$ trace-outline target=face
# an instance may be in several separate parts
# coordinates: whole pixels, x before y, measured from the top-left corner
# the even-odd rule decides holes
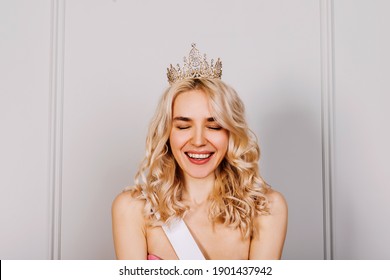
[[[176,160],[183,172],[186,179],[191,178],[195,178],[200,179],[214,176],[214,172],[223,159],[227,151],[228,143],[228,132],[219,125],[213,118],[211,113],[208,99],[205,93],[200,90],[192,90],[180,94],[177,96],[173,105],[173,122],[170,134],[170,146],[173,154]]]

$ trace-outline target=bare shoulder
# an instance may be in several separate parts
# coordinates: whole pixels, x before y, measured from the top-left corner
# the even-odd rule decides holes
[[[265,195],[267,197],[269,206],[270,214],[273,215],[283,214],[287,212],[288,205],[286,200],[282,193],[279,192],[273,189],[269,189]]]
[[[288,217],[288,208],[286,200],[284,196],[279,192],[274,189],[268,189],[265,195],[268,201],[269,214],[258,215],[255,220],[255,226],[260,230],[268,228],[270,229],[274,228],[278,228],[282,231],[286,230]]]
[[[137,199],[137,195],[130,191],[128,191],[130,190],[124,191],[117,195],[113,201],[112,206],[112,211],[113,215],[117,214],[118,215],[126,215],[126,216],[130,215],[134,217],[135,216],[142,216],[145,203],[145,201],[138,198]]]
[[[117,195],[112,204],[112,222],[114,245],[117,259],[146,259],[147,252],[147,248],[145,230],[145,222],[144,213],[145,201],[139,198],[137,194],[132,191],[125,191]]]
[[[269,189],[265,195],[268,200],[269,214],[257,216],[254,222],[255,234],[251,241],[250,259],[281,259],[283,248],[287,230],[288,216],[287,202],[283,195],[279,192],[273,189]]]

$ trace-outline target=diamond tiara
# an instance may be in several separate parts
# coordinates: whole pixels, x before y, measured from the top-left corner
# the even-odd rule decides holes
[[[216,62],[212,59],[210,65],[206,59],[206,53],[203,57],[197,48],[195,43],[193,43],[192,48],[189,54],[188,59],[184,56],[184,65],[182,69],[178,63],[176,68],[171,65],[167,70],[167,75],[168,81],[170,85],[178,81],[189,78],[221,78],[222,72],[222,63],[219,57]]]

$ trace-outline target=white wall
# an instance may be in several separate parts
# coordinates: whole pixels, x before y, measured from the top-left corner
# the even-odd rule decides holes
[[[289,226],[284,255],[284,259],[321,259],[333,252],[334,258],[365,258],[386,257],[379,244],[389,230],[375,220],[360,208],[359,200],[368,197],[373,200],[376,196],[359,185],[359,191],[349,191],[349,187],[374,179],[380,184],[385,178],[382,151],[387,151],[383,139],[389,135],[382,126],[386,111],[377,111],[385,102],[383,77],[367,71],[368,85],[377,86],[378,93],[370,96],[361,90],[359,68],[353,68],[354,55],[361,57],[365,50],[362,45],[354,52],[349,50],[356,42],[348,39],[348,24],[360,23],[351,39],[360,40],[362,34],[388,44],[388,40],[365,30],[364,26],[381,27],[380,22],[386,20],[383,15],[377,23],[357,21],[359,13],[383,8],[379,1],[371,1],[370,6],[357,6],[357,11],[351,11],[352,2],[340,1],[335,5],[334,35],[324,36],[324,20],[332,24],[332,10],[323,8],[332,1],[301,0],[297,1],[198,1],[195,7],[191,1],[52,0],[31,3],[27,1],[0,1],[0,80],[0,96],[2,137],[0,169],[5,171],[0,178],[1,204],[0,259],[114,259],[111,232],[110,208],[113,197],[126,185],[130,185],[142,156],[147,126],[160,95],[167,85],[165,70],[170,63],[181,62],[183,56],[188,54],[192,41],[211,57],[221,57],[224,64],[223,79],[237,89],[246,106],[249,123],[259,138],[262,151],[261,173],[268,182],[286,196],[290,211]],[[366,126],[375,133],[361,135],[355,121],[350,116],[359,114],[361,107],[350,107],[349,96],[359,90],[361,103],[375,102],[368,109],[373,122]],[[329,104],[334,114],[324,114],[324,84],[332,80],[324,74],[324,56],[332,56],[332,49],[324,50],[334,40],[335,62],[330,67],[334,80],[334,90],[327,91],[328,97],[334,97],[334,103]],[[368,157],[376,157],[369,172],[360,166],[355,158],[346,155],[355,153],[351,140],[357,135],[361,136],[358,143]],[[381,235],[367,230],[358,219],[365,214],[371,226],[383,226]],[[385,49],[374,44],[377,54],[376,60],[361,60],[362,65],[386,65],[378,61]],[[324,219],[324,202],[331,189],[332,214],[330,219]],[[361,241],[367,233],[376,242],[366,241],[374,247],[367,251]],[[334,136],[333,144],[323,150],[326,135]],[[321,126],[325,119],[335,121],[330,131]],[[382,200],[387,191],[378,184],[374,187]],[[364,139],[377,145],[376,153],[372,154]],[[361,178],[351,178],[351,174],[364,173]],[[388,211],[385,206],[376,206],[375,210]],[[349,238],[352,225],[355,233],[354,238]],[[329,161],[323,157],[329,152],[332,156]],[[324,172],[329,162],[331,173]]]
[[[50,1],[0,1],[0,155],[0,259],[43,259],[50,258],[50,191],[48,186],[49,170],[48,161],[49,157],[50,61],[50,16],[51,10]]]
[[[389,161],[390,155],[390,127],[388,123],[390,119],[390,112],[388,108],[390,101],[389,69],[390,61],[390,20],[388,13],[390,6],[390,2],[386,1],[334,1],[335,42],[334,46],[335,54],[334,74],[335,78],[334,111],[334,172],[333,201],[334,225],[334,257],[338,259],[390,259],[390,225],[388,221],[390,216],[390,183]]]

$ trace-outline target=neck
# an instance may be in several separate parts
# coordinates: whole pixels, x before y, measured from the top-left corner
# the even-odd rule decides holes
[[[205,178],[197,179],[199,178],[194,178],[187,176],[185,178],[185,188],[183,194],[183,201],[184,201],[193,205],[198,205],[203,204],[208,201],[208,199],[214,187],[215,180],[214,175]]]

